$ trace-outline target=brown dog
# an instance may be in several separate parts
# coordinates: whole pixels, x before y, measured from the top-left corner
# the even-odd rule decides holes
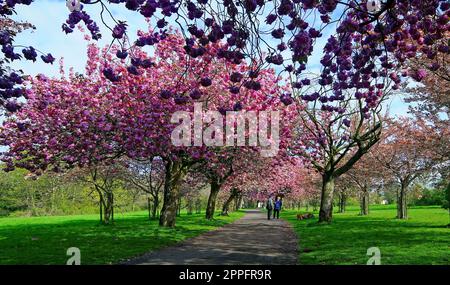
[[[311,213],[307,213],[305,214],[297,214],[297,220],[301,220],[314,218],[314,215]]]

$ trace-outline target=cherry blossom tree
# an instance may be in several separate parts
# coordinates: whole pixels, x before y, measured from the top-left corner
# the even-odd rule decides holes
[[[330,86],[332,74],[339,73],[339,77],[344,77],[343,71],[333,67],[328,71],[330,59],[342,51],[358,54],[357,64],[369,73],[377,72],[378,78],[391,76],[390,72],[378,73],[374,68],[374,62],[379,61],[388,69],[392,69],[396,62],[403,64],[409,59],[423,52],[432,55],[436,49],[449,53],[448,42],[436,47],[432,45],[445,37],[445,33],[448,29],[450,6],[446,0],[392,0],[348,1],[326,0],[287,0],[275,1],[253,0],[234,1],[182,0],[114,0],[110,1],[98,0],[66,0],[69,17],[62,25],[63,32],[67,34],[74,32],[76,25],[83,23],[89,31],[93,40],[102,38],[101,29],[85,8],[92,5],[101,6],[100,18],[104,28],[109,31],[115,43],[120,45],[122,50],[131,54],[137,48],[154,45],[158,40],[158,35],[139,35],[135,41],[128,33],[128,23],[123,19],[116,19],[111,9],[120,7],[135,12],[153,24],[159,35],[168,33],[169,22],[176,24],[183,34],[186,46],[185,53],[193,58],[205,55],[202,48],[223,40],[228,43],[216,56],[235,63],[245,60],[258,63],[257,70],[269,65],[277,66],[297,82],[306,75],[305,65],[312,55],[318,40],[330,29],[335,29],[337,33],[331,33],[327,40],[332,45],[326,52],[322,65],[326,68],[321,83]],[[18,5],[32,5],[32,0],[10,0],[0,3],[0,19],[10,19]],[[0,43],[5,57],[15,61],[21,56],[15,52],[11,33],[4,32]],[[24,57],[29,60],[35,60],[37,56],[37,49],[30,47],[23,50]],[[50,63],[54,60],[51,55],[43,55],[42,60]],[[336,64],[344,67],[352,63],[346,60],[340,61]],[[244,76],[254,81],[257,77],[251,72]],[[10,85],[15,81],[8,78],[9,85],[6,90],[12,90]],[[341,85],[339,89],[344,90],[352,87]],[[422,77],[422,71],[411,76]],[[426,50],[417,48],[422,45],[426,46]]]
[[[390,122],[382,141],[371,153],[371,159],[379,161],[383,166],[396,180],[400,187],[397,194],[397,218],[404,219],[408,218],[407,211],[407,191],[411,184],[418,178],[429,172],[435,167],[441,165],[448,165],[449,159],[449,129],[448,125],[441,128],[428,124],[423,120],[417,118],[416,120],[405,118],[399,120]]]
[[[266,67],[276,67],[290,82],[291,91],[276,95],[282,103],[307,107],[300,111],[297,142],[290,147],[291,156],[307,157],[322,176],[322,186],[320,222],[331,222],[335,179],[347,172],[379,140],[382,125],[381,112],[382,103],[391,89],[399,89],[402,74],[419,80],[427,75],[421,69],[402,72],[410,59],[425,53],[430,54],[430,60],[439,60],[431,55],[436,51],[449,54],[448,42],[443,41],[449,28],[450,6],[447,1],[435,0],[338,1],[332,0],[231,1],[183,0],[177,1],[161,0],[91,1],[68,0],[66,4],[70,13],[62,28],[66,34],[72,33],[78,24],[84,23],[93,41],[101,38],[101,30],[85,9],[90,5],[100,5],[102,23],[111,33],[113,39],[112,48],[100,53],[91,45],[89,65],[85,76],[57,80],[34,79],[34,86],[26,95],[31,106],[53,104],[51,100],[75,101],[65,91],[82,98],[73,112],[63,107],[59,110],[43,107],[32,112],[25,110],[7,123],[7,129],[25,129],[24,133],[2,132],[2,141],[12,149],[4,158],[9,169],[17,164],[38,172],[48,167],[83,166],[122,156],[134,158],[160,156],[166,163],[165,195],[160,224],[174,227],[180,184],[190,167],[202,159],[214,156],[211,149],[198,147],[188,148],[166,145],[171,133],[169,115],[176,111],[192,111],[191,99],[197,101],[210,95],[224,96],[219,101],[238,107],[244,99],[251,100],[255,94],[266,93],[276,85],[284,85],[283,79],[273,83],[274,72]],[[138,33],[136,41],[129,36],[127,22],[113,18],[112,6],[122,6],[143,16],[152,24],[152,31]],[[319,76],[311,76],[308,65],[319,40],[329,29],[334,30],[326,40]],[[10,60],[20,59],[9,32],[1,32],[2,53]],[[17,5],[30,5],[33,1],[12,0],[0,3],[0,18],[10,18]],[[2,91],[11,93],[17,83],[15,77],[3,76]],[[37,57],[37,49],[30,47],[22,50],[25,59],[34,61]],[[41,130],[27,125],[40,121],[55,124]],[[150,46],[155,47],[155,58],[150,57],[141,50]],[[168,27],[170,20],[176,22],[181,34]],[[41,60],[53,63],[53,56],[43,54]],[[111,17],[115,26],[109,26],[103,16]],[[69,115],[70,124],[62,123],[64,115]],[[36,91],[46,95],[36,101]],[[232,106],[212,106],[223,111]],[[94,94],[91,99],[78,90]],[[23,137],[37,137],[39,132],[40,138],[35,141]],[[68,126],[69,131],[61,131],[61,126]],[[56,86],[65,94],[58,94]]]
[[[382,165],[375,162],[375,160],[370,158],[370,156],[366,155],[359,161],[354,166],[354,167],[340,178],[345,179],[350,181],[353,186],[359,190],[358,194],[360,202],[360,215],[369,215],[370,193],[375,191],[379,188],[383,186],[383,176],[386,175]]]
[[[427,40],[433,42],[433,49],[429,49],[425,44],[421,47],[424,52],[419,56],[415,58],[411,58],[408,62],[408,67],[413,74],[422,73],[427,75],[424,77],[413,77],[417,83],[412,86],[407,86],[405,90],[407,94],[406,102],[412,102],[418,104],[409,107],[415,116],[419,116],[424,119],[437,121],[440,120],[448,120],[450,113],[450,99],[448,95],[450,92],[450,71],[448,67],[450,60],[450,56],[446,49],[446,45],[445,41],[449,38],[450,32],[446,32],[444,39],[439,40],[435,40],[431,37],[427,35]],[[441,115],[446,114],[446,118]]]
[[[230,178],[235,180],[243,175],[248,178],[248,172],[253,172],[258,168],[258,164],[264,163],[268,160],[262,156],[265,146],[258,145],[250,146],[244,146],[213,148],[214,155],[196,165],[197,170],[205,175],[210,182],[211,190],[207,205],[206,218],[211,219],[214,214],[217,196],[222,187]],[[255,112],[256,115],[260,111],[278,111],[281,115],[279,142],[277,142],[278,149],[273,154],[277,159],[282,160],[286,155],[286,151],[290,137],[291,123],[291,119],[295,114],[295,106],[290,106],[286,107],[280,99],[284,95],[278,95],[279,92],[274,89],[270,92],[274,95],[268,101],[263,93],[258,93],[258,96],[254,96],[251,101],[244,104],[245,108],[241,111]],[[250,125],[256,123],[251,121],[251,117],[246,117],[250,120],[242,122],[245,124],[248,122],[249,127],[243,132],[244,138],[250,142],[250,136],[265,134],[260,132],[260,125],[252,130]],[[240,191],[236,190],[236,187],[242,187],[235,184],[232,188],[229,203],[233,200]],[[223,213],[227,212],[228,205],[224,205]],[[226,126],[222,133],[226,133]],[[275,79],[272,83],[276,83]]]
[[[20,100],[25,98],[26,96],[23,74],[25,72],[21,70],[15,70],[9,66],[14,61],[24,59],[35,62],[39,52],[42,53],[41,60],[47,63],[52,64],[55,60],[51,54],[45,54],[32,47],[14,45],[14,38],[20,33],[35,28],[32,24],[26,21],[16,21],[9,16],[15,11],[8,6],[15,5],[15,1],[7,1],[6,4],[0,3],[0,39],[1,51],[4,56],[0,58],[0,103],[1,111],[8,113],[16,112],[21,106]],[[21,4],[28,5],[32,1],[21,1]],[[15,48],[22,48],[21,54],[16,52]]]
[[[307,193],[313,191],[309,183],[312,176],[311,172],[304,164],[300,158],[294,158],[287,156],[261,159],[250,167],[246,168],[244,172],[238,173],[229,179],[224,186],[225,192],[228,196],[226,196],[223,207],[223,214],[227,213],[229,209],[229,204],[240,194],[246,197],[247,200],[255,202],[260,201],[266,201],[269,196],[279,196],[285,199],[296,202],[307,199]]]
[[[160,157],[164,163],[165,171],[164,196],[160,222],[164,226],[174,226],[180,193],[180,186],[190,167],[199,162],[217,162],[220,154],[215,147],[184,145],[175,145],[170,139],[176,127],[171,116],[179,110],[193,114],[194,102],[222,113],[232,110],[276,110],[285,109],[276,83],[278,79],[273,70],[259,70],[264,87],[257,84],[251,88],[239,88],[236,83],[242,80],[240,73],[250,70],[251,66],[244,64],[234,64],[213,56],[220,51],[221,44],[211,45],[207,51],[211,56],[193,59],[184,55],[184,42],[182,37],[174,35],[165,36],[159,35],[153,57],[140,50],[134,50],[132,54],[128,54],[115,45],[101,50],[95,45],[90,43],[88,53],[89,57],[85,74],[70,74],[59,79],[51,79],[41,75],[29,79],[28,101],[26,107],[9,118],[2,128],[1,143],[9,147],[2,157],[9,171],[16,166],[25,168],[38,174],[50,168],[58,172],[67,168],[94,166],[106,161],[125,157],[138,160],[143,160]],[[281,124],[281,136],[288,133],[287,124]],[[126,65],[125,58],[131,56],[135,65]],[[145,33],[140,30],[140,34],[155,35],[151,30]],[[286,143],[282,140],[279,148],[286,148]],[[228,75],[229,70],[235,70],[233,77]],[[117,54],[121,54],[122,59],[116,59]]]
[[[297,143],[292,146],[292,153],[308,158],[313,167],[322,175],[322,189],[319,218],[319,222],[331,222],[332,214],[335,180],[352,168],[357,161],[361,159],[380,138],[383,118],[382,113],[382,103],[388,90],[384,90],[384,84],[374,82],[374,86],[369,87],[364,93],[357,91],[357,100],[350,95],[346,101],[339,101],[335,107],[339,109],[338,113],[329,112],[323,103],[328,101],[327,96],[321,97],[318,92],[313,93],[314,100],[304,111],[298,112],[304,132],[299,132]],[[322,105],[321,110],[316,109],[316,105]],[[318,98],[326,98],[322,100]]]

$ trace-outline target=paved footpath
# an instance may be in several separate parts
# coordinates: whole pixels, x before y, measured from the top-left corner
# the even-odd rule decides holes
[[[258,210],[247,210],[245,216],[235,222],[215,230],[208,232],[197,237],[186,240],[176,245],[148,253],[136,258],[129,260],[124,264],[150,264],[179,265],[260,265],[283,264],[296,264],[298,255],[297,250],[297,238],[289,223],[283,220],[267,220],[267,214]]]

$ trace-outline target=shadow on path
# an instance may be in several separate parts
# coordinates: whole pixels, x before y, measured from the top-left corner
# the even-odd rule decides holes
[[[246,265],[297,264],[297,238],[289,223],[283,220],[267,220],[267,214],[258,210],[247,210],[244,217],[232,223],[218,229],[206,233],[194,238],[187,240],[176,245],[148,253],[136,258],[124,262],[124,264],[181,265],[237,265],[242,264]]]

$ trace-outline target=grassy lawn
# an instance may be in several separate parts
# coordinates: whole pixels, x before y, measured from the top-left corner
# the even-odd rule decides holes
[[[204,220],[204,214],[183,215],[177,219],[177,227],[174,229],[160,228],[157,221],[149,221],[147,212],[138,212],[116,215],[115,225],[105,226],[99,224],[97,215],[63,216],[42,217],[0,218],[0,264],[65,264],[68,258],[66,252],[69,247],[79,247],[81,254],[81,264],[108,264],[117,262],[125,258],[132,257],[148,251],[174,244],[183,240],[217,228],[244,216],[242,211],[230,213],[229,217],[217,216],[215,220],[211,221]]]
[[[446,227],[449,222],[449,212],[439,207],[411,207],[408,212],[409,220],[395,220],[396,212],[395,205],[377,205],[370,208],[369,216],[358,216],[359,211],[358,207],[350,207],[345,214],[333,213],[333,223],[326,225],[317,224],[318,213],[315,213],[315,219],[299,221],[295,219],[298,211],[290,210],[282,212],[282,216],[293,225],[299,238],[299,264],[365,264],[370,257],[366,255],[368,247],[378,247],[381,252],[381,264],[450,264],[450,229]]]

